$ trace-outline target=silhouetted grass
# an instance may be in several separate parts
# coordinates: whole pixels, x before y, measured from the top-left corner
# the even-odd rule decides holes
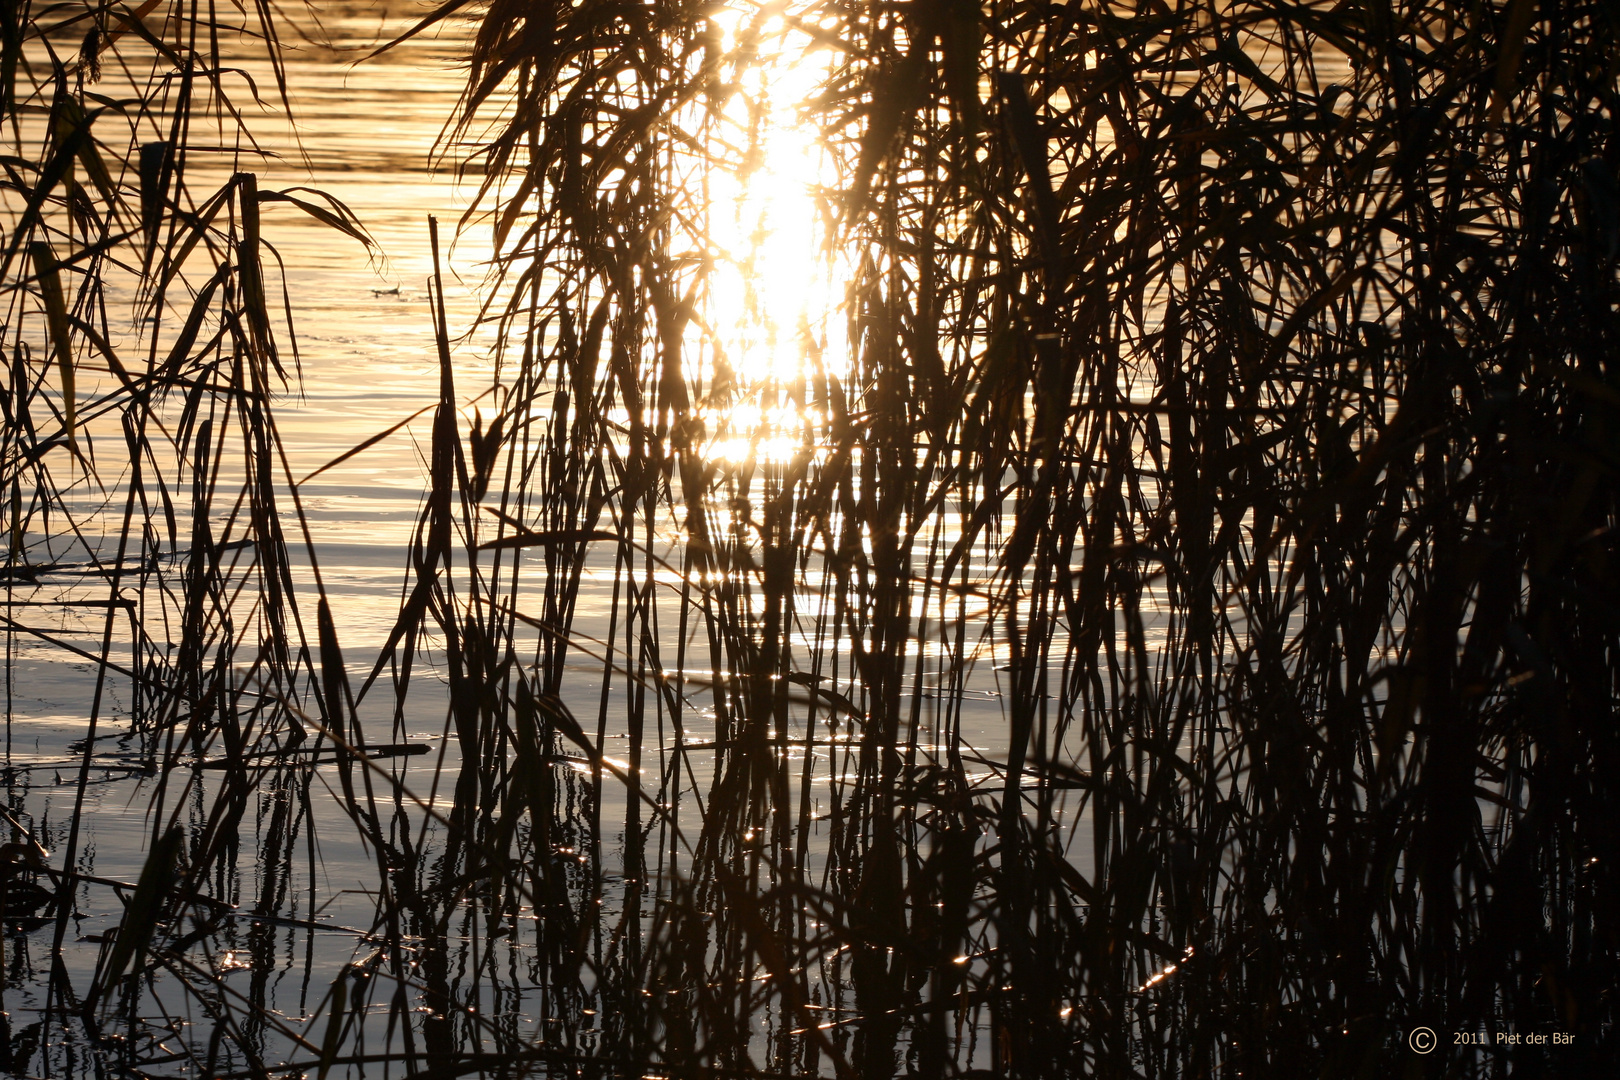
[[[12,592],[53,572],[76,542],[106,605],[98,679],[128,678],[153,775],[150,856],[89,990],[56,970],[52,1006],[82,1022],[100,1067],[147,1075],[941,1076],[1572,1075],[1615,1059],[1616,889],[1615,567],[1616,25],[1603,5],[1382,5],[812,4],[745,14],[727,52],[710,3],[481,5],[455,143],[497,227],[488,317],[498,328],[497,388],[468,426],[441,280],[433,282],[439,369],[425,496],[399,615],[368,678],[351,686],[326,596],[297,605],[287,549],[309,540],[271,418],[291,354],[269,298],[253,174],[192,193],[185,142],[219,93],[199,38],[156,54],[176,71],[142,106],[167,149],[92,142],[83,64],[5,72],[8,131],[38,133],[10,182],[24,207],[5,243]],[[777,33],[832,48],[822,94],[802,104],[827,150],[828,264],[847,268],[847,359],[824,326],[803,329],[801,374],[753,384],[712,319],[724,264],[704,177],[749,167],[752,52]],[[374,868],[375,920],[335,978],[306,954],[304,1017],[283,1016],[264,997],[293,881],[314,881],[313,784],[321,760]],[[368,696],[442,693],[454,749],[412,773],[359,717]],[[100,475],[83,432],[118,421],[131,452],[99,531],[67,527],[66,476]],[[112,257],[140,265],[147,309],[164,319],[139,364],[112,355],[102,281]],[[793,453],[721,456],[716,427],[747,400],[796,409]],[[29,876],[51,882],[58,954],[80,878],[32,870],[21,841],[2,898]],[[1507,1050],[1451,1046],[1449,1032],[1568,1032],[1572,1044]],[[250,990],[217,978],[214,958],[247,908]],[[118,388],[74,406],[69,372],[105,362]],[[203,13],[175,3],[164,42],[206,32]],[[27,6],[7,9],[6,41],[46,40]],[[230,901],[246,842],[263,892]],[[1413,1056],[1405,1033],[1421,1023],[1441,1034],[1436,1054]],[[150,1033],[183,1012],[193,1026],[160,1049]],[[78,779],[82,801],[97,729],[91,712]],[[981,740],[982,699],[1003,717]]]

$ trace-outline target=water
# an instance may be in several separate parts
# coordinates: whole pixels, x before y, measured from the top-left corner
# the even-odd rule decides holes
[[[274,251],[296,334],[299,372],[276,409],[290,469],[299,478],[437,400],[438,369],[426,285],[433,269],[427,238],[429,214],[440,218],[451,238],[469,199],[434,153],[466,79],[456,60],[465,44],[456,34],[428,35],[371,61],[356,61],[411,23],[404,8],[380,19],[373,4],[323,5],[320,42],[295,43],[285,58],[296,129],[274,105],[273,75],[250,42],[225,42],[267,103],[248,110],[247,122],[269,157],[238,166],[258,172],[261,191],[315,186],[351,208],[376,244],[371,251],[287,204],[266,204],[262,234]],[[423,500],[422,442],[432,422],[429,415],[299,488],[342,640],[352,644],[357,669],[396,616],[409,536]],[[289,1024],[264,1050],[271,1059],[294,1053],[289,1037],[306,1019],[338,968],[353,957],[371,917],[363,874],[371,860],[330,798],[317,798],[306,832],[320,844],[283,908],[275,937],[246,944],[251,922],[233,912],[207,952],[222,986],[253,993]],[[74,992],[83,995],[123,910],[117,890],[87,879],[131,883],[140,875],[154,826],[150,805],[161,780],[144,769],[143,743],[130,737],[132,697],[128,680],[114,673],[104,687],[75,868],[84,877],[61,957]],[[95,696],[96,665],[31,635],[8,635],[7,806],[60,863],[74,806],[85,720]],[[85,1032],[45,1001],[54,923],[23,917],[7,936],[4,1005],[15,1062],[31,1060],[30,1072],[64,1076],[87,1066]],[[34,586],[12,582],[7,616],[93,654],[99,648],[102,623],[103,588],[57,572]],[[487,250],[487,230],[472,222],[447,252],[451,322],[463,331],[475,323],[483,268],[464,253]],[[255,831],[291,793],[269,789],[243,823],[241,876],[214,882],[219,900],[249,907],[262,882],[254,869]],[[120,477],[122,444],[116,426],[91,423],[81,440],[105,476]],[[408,740],[425,746],[441,742],[443,706],[425,687],[406,725]],[[117,497],[83,484],[67,501],[90,526],[116,524]],[[489,379],[476,341],[460,349],[468,386]],[[84,370],[77,390],[82,402],[110,389],[110,380]],[[120,324],[113,308],[114,343],[138,351],[138,322]],[[226,181],[228,172],[202,164],[191,175],[194,191]],[[133,281],[112,283],[126,319],[134,304]],[[113,657],[130,658],[127,625],[115,627]],[[191,796],[200,808],[218,788],[211,780]],[[296,577],[310,600],[307,557]],[[247,98],[245,79],[231,88]]]
[[[271,314],[258,312],[242,157],[196,148],[188,207],[207,206],[238,260],[213,323],[147,416],[141,464],[127,463],[87,328],[67,336],[50,288],[84,267],[28,251],[40,280],[3,294],[11,412],[47,432],[67,415],[50,347],[72,335],[82,364],[78,445],[7,426],[4,461],[47,492],[8,567],[9,791],[15,838],[40,837],[49,867],[9,867],[16,883],[77,873],[61,923],[9,906],[2,1051],[24,1072],[75,1075],[106,1063],[177,1075],[262,1076],[338,1048],[338,1071],[643,1073],[662,1060],[789,1074],[1021,1074],[1242,1072],[1309,1059],[1306,1072],[1400,1072],[1411,1021],[1540,1025],[1572,972],[1612,968],[1596,929],[1607,859],[1572,815],[1531,815],[1532,799],[1591,800],[1600,736],[1545,728],[1584,677],[1523,647],[1603,620],[1527,618],[1545,592],[1522,557],[1503,578],[1469,554],[1491,482],[1459,433],[1495,413],[1412,390],[1414,345],[1490,369],[1492,328],[1459,308],[1408,338],[1411,290],[1453,272],[1388,219],[1394,190],[1459,192],[1458,251],[1525,234],[1509,167],[1522,144],[1494,132],[1436,170],[1406,150],[1411,128],[1443,142],[1481,122],[1448,97],[1430,126],[1408,104],[1462,85],[1429,34],[1489,43],[1489,26],[1460,18],[1393,31],[1426,41],[1376,45],[1354,13],[1336,15],[1348,46],[1246,16],[1213,52],[1203,17],[1091,21],[1057,4],[970,26],[879,4],[837,27],[832,51],[858,60],[818,106],[847,181],[892,102],[863,61],[914,74],[918,31],[939,36],[945,98],[913,118],[876,212],[849,226],[875,262],[812,258],[844,191],[814,190],[829,159],[773,119],[820,78],[767,62],[779,6],[703,9],[672,31],[677,4],[528,5],[517,49],[542,66],[569,46],[581,111],[542,125],[555,166],[526,206],[564,270],[504,245],[550,321],[496,360],[487,327],[434,356],[422,217],[458,218],[467,194],[425,164],[459,84],[451,42],[421,44],[354,73],[331,51],[294,54],[288,76],[311,120],[301,149],[253,106],[272,156],[253,165],[262,191],[311,180],[351,204],[382,241],[382,261],[279,201],[263,205]],[[452,331],[475,324],[490,233],[475,217],[444,262]],[[128,354],[141,352],[135,276],[110,274],[104,313],[75,295],[74,310]],[[1576,386],[1548,376],[1498,407],[1536,431],[1562,429]],[[523,476],[480,504],[480,411],[500,416]],[[982,31],[981,86],[1002,129],[971,147],[959,50]],[[1344,251],[1392,303],[1377,333],[1322,283],[1351,281]],[[241,103],[271,75],[233,39],[216,73]],[[278,443],[262,409],[269,321],[296,376],[277,392]],[[450,155],[458,160],[527,112],[499,93]],[[1065,207],[1044,207],[1025,108],[1040,115]],[[389,31],[359,6],[322,8],[345,47]],[[1058,760],[1021,788],[1000,778],[1025,741]],[[81,1008],[95,971],[149,964],[97,1008]],[[146,870],[173,845],[190,873],[175,904]],[[645,100],[688,78],[677,104],[647,129],[623,124]],[[1321,500],[1378,509],[1383,551]],[[105,76],[96,125],[119,146],[118,74]],[[388,751],[362,768],[332,758],[332,733]],[[964,531],[982,540],[954,576],[941,568]],[[181,313],[223,243],[171,294]],[[677,180],[720,205],[661,205]],[[43,140],[43,110],[13,119],[12,134]],[[1612,656],[1594,636],[1546,656]],[[315,476],[322,463],[398,423],[364,452]],[[344,699],[377,668],[352,726]],[[141,556],[108,572],[115,539]],[[403,609],[405,642],[379,655]],[[677,146],[715,152],[706,172]],[[1009,630],[1037,660],[1016,664]]]
[[[361,4],[322,6],[321,44],[299,43],[285,58],[296,128],[290,130],[272,100],[273,74],[248,44],[226,42],[266,103],[247,119],[266,156],[253,165],[261,191],[316,187],[352,210],[376,245],[369,249],[283,202],[265,204],[262,237],[273,250],[272,315],[283,288],[294,335],[282,337],[282,358],[298,365],[275,410],[289,473],[299,479],[298,498],[355,687],[369,674],[409,587],[409,547],[424,507],[432,416],[440,379],[430,304],[429,214],[443,222],[449,315],[464,433],[478,407],[493,413],[491,331],[478,328],[491,237],[487,220],[461,221],[479,177],[458,181],[450,165],[465,149],[443,141],[466,78],[457,61],[465,43],[452,29],[356,64],[355,59],[410,24],[405,12],[382,19]],[[60,958],[72,995],[83,995],[107,955],[129,894],[168,815],[177,814],[195,844],[207,836],[233,849],[198,901],[217,913],[190,956],[196,968],[158,974],[221,993],[226,1011],[251,1003],[240,1039],[267,1062],[306,1059],[325,1031],[327,990],[345,969],[403,941],[376,924],[378,859],[344,811],[336,768],[318,768],[300,777],[264,773],[237,830],[209,824],[232,755],[216,732],[201,754],[209,762],[174,806],[184,773],[153,772],[165,743],[138,732],[137,699],[125,670],[109,670],[98,691],[97,665],[36,636],[8,636],[7,807],[61,865],[74,817],[81,815],[72,867],[81,877]],[[423,827],[423,805],[447,814],[460,751],[447,713],[440,636],[428,634],[397,714],[385,674],[358,709],[370,743],[399,741],[427,754],[384,764],[403,792],[405,829]],[[579,595],[566,700],[580,716],[610,715],[604,755],[622,777],[637,754],[644,786],[671,775],[677,741],[664,719],[633,748],[621,722],[634,686],[617,679],[603,690],[601,664],[619,589],[610,547],[590,560]],[[22,917],[8,934],[4,1006],[13,1061],[55,1076],[84,1072],[95,1036],[49,995],[55,921]],[[36,583],[12,582],[9,616],[93,656],[101,642],[105,586],[58,570]],[[59,559],[110,558],[120,504],[122,437],[105,419],[86,423],[80,440],[112,485],[80,484],[63,502],[88,528],[88,545],[52,547]],[[855,756],[849,719],[830,733],[824,715],[816,746],[782,753],[795,778],[810,754],[814,829],[805,870],[821,877],[828,857],[820,824]],[[972,780],[994,790],[1004,723],[992,649],[961,696]],[[188,996],[179,1016],[140,1009],[134,1054],[192,1076],[182,1048],[197,1052],[223,1022]],[[522,976],[463,988],[464,1006],[542,1040],[557,1006]],[[623,785],[606,776],[600,792],[607,925],[622,914],[629,864],[622,827],[629,807]],[[709,671],[690,663],[686,740],[698,756],[682,759],[684,798],[701,799],[711,786],[714,709],[701,699]],[[749,406],[714,421],[717,453],[739,453],[766,410]],[[737,348],[757,357],[747,376],[766,382],[783,376],[778,338],[739,336]],[[315,576],[288,517],[293,578],[312,640]],[[742,269],[785,272],[795,253],[779,237]],[[783,215],[768,199],[755,207],[738,187],[736,244],[749,220]],[[572,804],[591,790],[589,764],[579,759],[561,773]],[[745,278],[733,278],[730,318],[760,308]],[[114,620],[111,655],[133,665],[134,641],[122,620]],[[112,320],[114,345],[138,353],[141,323]],[[657,522],[655,548],[672,559],[681,527],[669,517]],[[205,193],[230,177],[205,162],[191,171],[192,190]],[[116,385],[85,368],[77,395],[90,402]],[[135,312],[137,281],[111,281],[112,306]],[[90,713],[98,715],[86,786],[77,785]],[[672,873],[693,857],[694,837],[670,843]],[[583,1050],[594,1040],[593,1010],[571,1020]],[[513,965],[535,962],[520,928],[509,940]],[[241,537],[242,523],[216,512],[217,542]],[[452,947],[477,951],[477,928],[463,926]],[[398,429],[345,462],[329,464],[369,437]],[[230,492],[244,465],[227,461],[221,491]],[[284,836],[295,836],[299,852],[275,851]],[[526,904],[519,919],[538,927],[540,916]],[[755,187],[785,182],[768,170]],[[693,653],[707,652],[694,626]],[[185,548],[183,515],[174,549]],[[542,555],[521,556],[532,572]]]

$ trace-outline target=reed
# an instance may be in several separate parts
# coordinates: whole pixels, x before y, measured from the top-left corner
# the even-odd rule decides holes
[[[146,1075],[929,1076],[1575,1075],[1614,1060],[1616,681],[1615,463],[1615,24],[1602,4],[1208,5],[818,3],[751,10],[725,35],[713,3],[449,3],[417,28],[475,12],[467,93],[453,129],[497,242],[485,316],[497,331],[495,391],[468,385],[436,279],[438,371],[423,507],[398,618],[367,678],[351,682],[324,592],[298,600],[288,550],[308,538],[273,423],[292,338],[271,309],[253,174],[193,193],[185,155],[191,117],[222,116],[200,9],[144,4],[145,35],[114,7],[5,9],[7,130],[39,132],[34,164],[10,169],[22,208],[6,239],[11,596],[58,571],[77,542],[106,610],[97,681],[128,679],[153,776],[150,855],[90,989],[53,975],[53,1015],[82,1024],[97,1065]],[[820,92],[802,105],[828,159],[826,262],[848,269],[841,330],[806,326],[796,376],[754,381],[714,314],[730,301],[711,181],[756,167],[766,103],[750,73],[779,39],[832,49]],[[314,874],[315,782],[334,774],[340,810],[373,860],[374,921],[341,965],[278,958],[270,933]],[[108,145],[86,75],[95,56],[142,47],[174,70],[140,107],[162,140]],[[451,748],[430,768],[411,766],[361,721],[369,698],[441,695]],[[114,356],[103,284],[117,259],[140,265],[146,309],[166,320],[140,364]],[[98,473],[93,427],[118,421],[131,452],[98,529],[79,528],[69,490]],[[790,408],[789,451],[717,451],[738,405]],[[18,1072],[65,1061],[59,1018],[3,1045]],[[15,871],[52,884],[56,956],[73,908],[77,815],[62,872]],[[250,907],[248,991],[218,976],[217,957]],[[269,1006],[265,981],[295,967],[310,986],[298,1020]],[[95,25],[79,61],[36,70],[14,60]],[[105,362],[116,388],[73,405],[70,372]],[[1496,1032],[1569,1033],[1569,1043],[1496,1047]],[[1442,1034],[1429,1058],[1406,1048],[1419,1023]],[[92,709],[77,783],[83,799],[97,730]],[[1449,1045],[1451,1031],[1488,1033],[1491,1047]],[[238,894],[245,854],[262,891]]]

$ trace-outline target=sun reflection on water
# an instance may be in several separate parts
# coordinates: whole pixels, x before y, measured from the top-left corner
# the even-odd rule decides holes
[[[708,371],[687,373],[704,376],[715,388],[701,414],[709,439],[704,448],[706,457],[731,461],[785,461],[802,451],[821,406],[806,387],[844,376],[850,364],[840,305],[849,274],[827,241],[835,224],[829,192],[838,180],[814,124],[803,117],[803,108],[825,78],[834,59],[791,25],[793,12],[786,4],[763,10],[740,4],[722,9],[712,16],[723,56],[741,58],[721,111],[722,129],[734,138],[741,155],[729,168],[715,168],[708,174],[709,241],[714,260],[707,315],[715,348]]]

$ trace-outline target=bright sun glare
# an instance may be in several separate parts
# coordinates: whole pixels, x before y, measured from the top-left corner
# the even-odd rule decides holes
[[[708,314],[722,363],[729,371],[732,392],[713,402],[704,417],[711,459],[779,461],[790,458],[803,447],[808,416],[805,386],[818,363],[825,374],[841,378],[849,364],[840,304],[848,275],[825,245],[831,222],[823,192],[836,182],[816,128],[801,116],[801,105],[814,95],[831,62],[828,53],[813,49],[809,38],[791,28],[779,5],[763,10],[750,4],[723,8],[713,17],[729,73],[735,71],[737,84],[723,107],[723,131],[743,152],[738,168],[713,170],[708,177],[709,240],[716,259]],[[721,374],[711,362],[711,370],[695,372],[709,382]],[[750,55],[754,58],[732,69],[733,58]],[[687,355],[704,355],[694,346]]]

